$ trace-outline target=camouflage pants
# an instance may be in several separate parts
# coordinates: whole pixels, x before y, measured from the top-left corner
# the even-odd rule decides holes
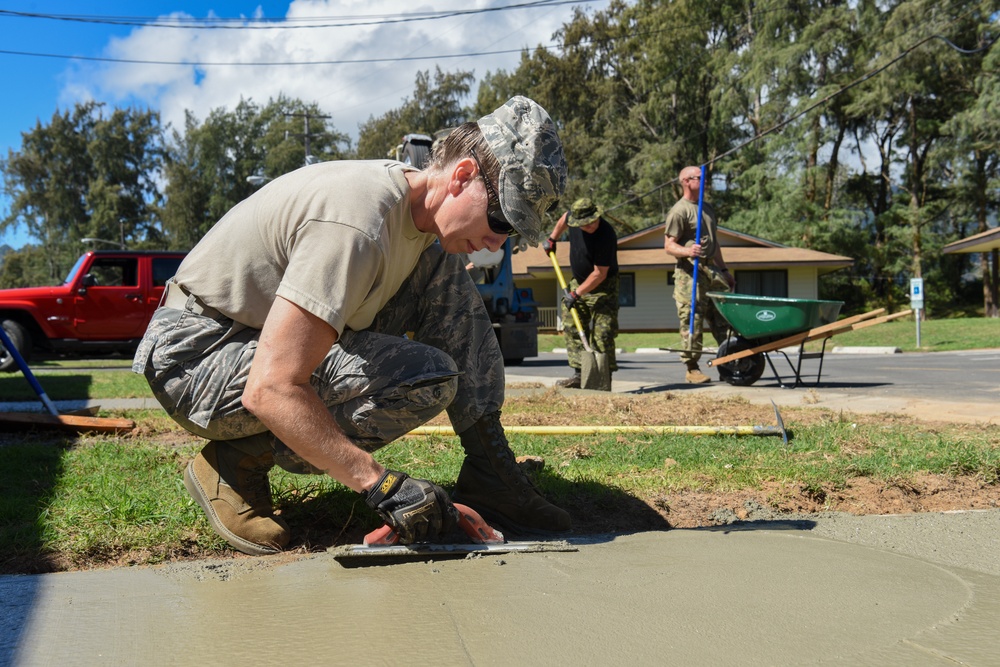
[[[692,275],[682,270],[675,271],[674,297],[678,314],[682,347],[691,352],[681,352],[679,356],[683,362],[697,363],[701,357],[703,330],[707,327],[719,345],[727,338],[728,324],[715,307],[713,302],[707,296],[707,292],[729,292],[729,285],[716,268],[699,269],[693,338],[690,329],[691,300],[693,284]]]
[[[499,345],[483,301],[457,256],[448,256],[436,244],[424,252],[413,273],[365,331],[345,331],[312,375],[312,384],[335,420],[354,443],[371,452],[412,430],[446,409],[456,432],[464,431],[484,415],[501,409],[504,398],[504,367]],[[175,421],[196,435],[213,440],[223,440],[249,454],[259,455],[272,448],[277,464],[293,472],[317,472],[274,437],[258,419],[244,408],[241,401],[260,333],[220,315],[214,319],[185,310],[161,308],[156,311],[134,360],[133,370],[145,375],[158,401]],[[413,331],[413,341],[403,335]]]
[[[615,351],[615,339],[618,332],[619,286],[618,276],[615,276],[599,286],[598,290],[582,295],[576,303],[576,308],[585,334],[592,349],[596,352],[607,354],[609,367],[612,372],[617,370]],[[584,349],[571,314],[564,304],[561,304],[561,317],[566,341],[569,365],[577,371],[581,368],[581,355]],[[569,285],[570,290],[574,290],[580,285],[574,278]]]

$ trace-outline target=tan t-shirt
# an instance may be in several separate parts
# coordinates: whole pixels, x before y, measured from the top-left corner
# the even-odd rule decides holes
[[[175,279],[177,283],[233,320],[260,330],[277,295],[283,297],[330,324],[341,335],[345,329],[364,330],[412,272],[422,252],[437,239],[416,229],[410,213],[409,188],[403,172],[409,169],[397,161],[336,161],[310,165],[279,177],[231,209],[192,250],[180,266]]]
[[[697,220],[698,204],[682,197],[671,209],[666,216],[665,236],[674,237],[679,245],[688,247],[694,245],[697,228]],[[709,202],[703,201],[701,236],[701,245],[703,249],[702,263],[710,262],[716,253],[717,225],[717,219],[713,208]],[[677,258],[677,267],[690,273],[693,271],[693,264],[690,258]]]

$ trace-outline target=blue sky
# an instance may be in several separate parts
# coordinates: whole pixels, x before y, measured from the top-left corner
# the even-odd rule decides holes
[[[272,2],[228,0],[60,1],[8,0],[0,3],[0,51],[188,64],[171,65],[91,61],[0,53],[0,86],[5,101],[0,107],[0,156],[21,147],[21,135],[80,101],[92,99],[114,106],[134,105],[159,110],[164,123],[182,124],[185,108],[203,119],[212,108],[236,106],[241,96],[262,103],[280,94],[315,102],[328,113],[335,128],[356,138],[358,124],[397,105],[411,93],[416,72],[440,67],[443,71],[473,70],[478,80],[489,71],[516,68],[519,48],[550,44],[553,32],[570,20],[576,7],[589,12],[607,7],[608,0],[517,9],[421,21],[394,21],[421,12],[462,10],[523,4],[523,0],[439,0],[433,4],[392,0],[303,0]],[[1,12],[98,17],[262,17],[282,20],[284,26],[301,25],[306,17],[321,18],[325,28],[269,30],[186,30],[13,16]],[[331,64],[258,67],[226,65],[235,62],[322,62]],[[0,242],[17,248],[30,241],[21,233],[0,236]],[[458,57],[443,57],[509,50],[513,53]],[[0,194],[0,214],[7,214],[10,203]],[[382,59],[386,62],[351,63],[363,59]],[[345,22],[356,23],[351,27],[330,27]],[[198,68],[194,63],[222,63]]]

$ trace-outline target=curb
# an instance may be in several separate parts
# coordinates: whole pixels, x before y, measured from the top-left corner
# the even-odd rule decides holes
[[[897,347],[847,347],[835,346],[830,353],[837,354],[899,354],[903,351]]]

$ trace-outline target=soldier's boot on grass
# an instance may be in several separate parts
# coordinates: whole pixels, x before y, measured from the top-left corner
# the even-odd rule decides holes
[[[500,412],[494,412],[483,417],[472,427],[459,434],[466,456],[459,474],[453,500],[470,506],[496,527],[516,534],[539,535],[568,532],[573,522],[568,513],[544,499],[518,463],[510,448],[500,421]]]
[[[687,369],[685,377],[687,383],[694,384],[699,384],[710,383],[711,379],[700,370],[696,362],[687,362]]]
[[[573,376],[556,381],[554,385],[565,388],[581,388],[582,384],[581,370],[576,370]]]
[[[225,442],[210,441],[188,466],[184,474],[185,487],[205,512],[213,529],[231,545],[242,552],[253,555],[265,555],[279,552],[288,544],[290,537],[289,526],[279,517],[274,515],[268,473],[274,463],[272,451],[256,456],[247,454]]]

